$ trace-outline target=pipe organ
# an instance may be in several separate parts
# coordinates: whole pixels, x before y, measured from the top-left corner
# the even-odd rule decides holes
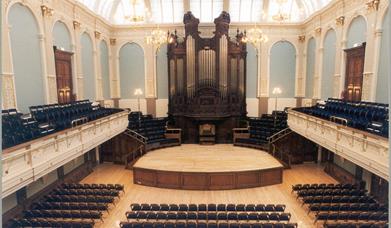
[[[173,118],[176,126],[182,128],[184,133],[183,139],[188,142],[196,142],[198,133],[197,130],[200,124],[214,124],[216,128],[217,141],[223,142],[227,142],[233,138],[230,136],[233,127],[237,126],[240,117],[246,116],[245,88],[246,62],[246,44],[241,42],[243,35],[238,32],[235,38],[229,38],[229,29],[230,17],[228,13],[222,12],[219,17],[214,20],[215,26],[214,36],[210,38],[201,38],[198,29],[199,19],[195,18],[190,11],[184,15],[185,35],[183,41],[175,34],[170,35],[171,42],[168,45],[169,101],[169,116]]]

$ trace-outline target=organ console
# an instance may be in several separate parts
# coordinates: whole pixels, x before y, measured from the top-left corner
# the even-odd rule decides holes
[[[243,34],[238,31],[235,38],[230,38],[229,33],[230,15],[226,12],[222,12],[219,17],[214,20],[215,28],[214,36],[210,38],[201,38],[200,33],[198,29],[199,19],[195,18],[191,12],[187,12],[184,16],[185,36],[183,40],[180,40],[176,33],[169,35],[168,54],[169,98],[169,116],[174,119],[175,125],[183,129],[183,138],[185,142],[198,142],[198,129],[201,124],[212,124],[216,126],[216,138],[217,142],[230,142],[232,139],[231,133],[233,128],[237,126],[240,118],[246,116],[246,98],[245,94],[246,90],[246,43],[242,42]]]

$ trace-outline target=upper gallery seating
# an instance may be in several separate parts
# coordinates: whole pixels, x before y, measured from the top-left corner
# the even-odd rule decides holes
[[[131,211],[126,212],[127,222],[121,222],[119,227],[136,227],[143,228],[162,227],[183,228],[187,227],[218,228],[218,227],[225,228],[232,227],[239,228],[296,228],[298,224],[289,222],[292,214],[285,212],[285,205],[279,204],[276,205],[272,204],[263,205],[265,204],[200,204],[131,204]]]
[[[299,184],[292,186],[292,192],[297,193],[297,198],[301,200],[303,204],[308,206],[308,213],[312,213],[315,218],[315,223],[320,221],[324,223],[324,227],[385,227],[388,222],[388,206],[377,202],[372,196],[367,195],[366,189],[359,189],[357,185],[347,184]]]
[[[39,202],[33,203],[30,210],[24,210],[24,218],[16,218],[11,221],[11,227],[93,227],[96,221],[101,221],[104,212],[108,212],[109,208],[109,203],[114,203],[116,198],[119,198],[120,192],[124,191],[124,185],[115,184],[79,184],[67,183],[58,188],[54,189],[51,194],[44,197],[44,199]]]
[[[66,104],[55,104],[36,106],[30,107],[30,114],[25,114],[19,113],[16,109],[4,110],[2,112],[2,148],[5,149],[31,140],[90,121],[91,121],[116,113],[122,111],[121,109],[105,108],[98,106],[93,106],[89,99]]]
[[[144,115],[140,112],[131,112],[128,117],[129,123],[127,128],[145,137],[147,145],[156,145],[156,147],[161,147],[175,145],[181,144],[180,143],[178,138],[166,138],[165,134],[167,130],[166,124],[168,120],[167,118],[153,118],[152,115]]]
[[[384,104],[371,102],[363,102],[365,101],[357,102],[346,101],[339,99],[330,98],[323,104],[318,104],[314,106],[310,107],[303,107],[293,109],[310,115],[329,120],[334,120],[337,122],[341,121],[346,121],[347,126],[361,130],[362,130],[385,137],[388,137],[388,133],[389,121],[388,117],[389,109],[388,104]]]
[[[274,134],[286,128],[287,128],[287,113],[284,111],[273,111],[272,115],[268,114],[264,114],[260,117],[248,117],[248,126],[249,138],[238,138],[234,141],[235,145],[250,146],[264,145],[268,143],[268,138]]]

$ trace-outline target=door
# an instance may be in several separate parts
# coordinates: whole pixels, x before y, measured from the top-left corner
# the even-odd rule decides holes
[[[69,103],[73,101],[74,101],[73,87],[72,80],[72,57],[73,53],[68,52],[56,49],[54,46],[55,60],[56,73],[57,89],[58,103]]]
[[[346,63],[345,86],[345,100],[352,101],[361,101],[362,92],[363,76],[364,65],[365,55],[365,43],[360,46],[345,50],[347,59]]]

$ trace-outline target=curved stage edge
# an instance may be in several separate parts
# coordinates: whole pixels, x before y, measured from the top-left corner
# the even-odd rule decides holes
[[[244,171],[211,172],[189,172],[169,171],[157,170],[134,167],[133,171],[134,183],[137,184],[153,187],[188,190],[227,190],[260,187],[278,184],[282,183],[283,179],[283,167]]]

